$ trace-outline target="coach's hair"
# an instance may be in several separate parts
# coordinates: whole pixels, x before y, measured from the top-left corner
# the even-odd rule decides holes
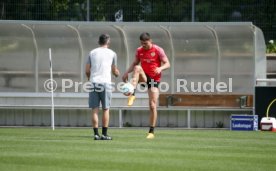
[[[108,34],[101,34],[99,38],[99,42],[98,40],[99,45],[105,45],[109,43],[110,37]]]
[[[146,32],[142,33],[140,36],[140,40],[143,41],[147,41],[151,39],[150,34]]]

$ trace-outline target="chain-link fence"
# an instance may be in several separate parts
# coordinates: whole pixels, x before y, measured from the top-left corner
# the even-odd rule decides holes
[[[214,22],[249,21],[263,30],[267,42],[271,39],[276,39],[276,0],[233,0],[229,1],[213,0],[157,0],[88,0],[23,0],[19,1],[13,0],[0,0],[0,20],[48,20],[71,21],[124,21],[135,22],[139,21],[144,22]]]

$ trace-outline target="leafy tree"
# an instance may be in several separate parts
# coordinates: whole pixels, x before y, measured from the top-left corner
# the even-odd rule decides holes
[[[191,5],[192,0],[110,0],[89,0],[90,6],[88,7],[90,16],[89,17],[89,21],[115,21],[115,13],[121,9],[123,12],[123,21],[168,22],[191,22]],[[233,0],[229,1],[213,0],[195,0],[195,21],[206,22],[249,21],[260,27],[263,31],[267,40],[276,39],[276,24],[276,0]],[[0,0],[0,20],[47,20],[78,21],[87,21],[87,0],[4,0]]]
[[[144,21],[154,21],[169,22],[190,21],[191,11],[191,0],[181,0],[183,1],[175,0],[169,0],[171,1],[163,0],[158,1],[150,0],[144,0],[141,5],[144,9],[142,12],[143,17]]]

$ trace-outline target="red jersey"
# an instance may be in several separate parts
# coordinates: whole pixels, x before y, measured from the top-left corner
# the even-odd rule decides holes
[[[141,66],[146,74],[151,78],[158,82],[160,82],[161,78],[161,73],[159,74],[155,74],[155,72],[154,72],[156,68],[161,66],[161,63],[162,59],[167,58],[167,57],[162,48],[158,46],[153,44],[151,48],[152,49],[145,50],[145,49],[141,47],[137,48],[136,53],[136,58],[141,62]]]

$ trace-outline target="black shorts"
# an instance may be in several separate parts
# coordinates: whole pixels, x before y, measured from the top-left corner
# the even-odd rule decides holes
[[[146,74],[147,80],[147,82],[145,83],[141,83],[142,86],[145,87],[149,88],[154,87],[158,88],[160,83],[161,82],[158,82],[151,78]]]

